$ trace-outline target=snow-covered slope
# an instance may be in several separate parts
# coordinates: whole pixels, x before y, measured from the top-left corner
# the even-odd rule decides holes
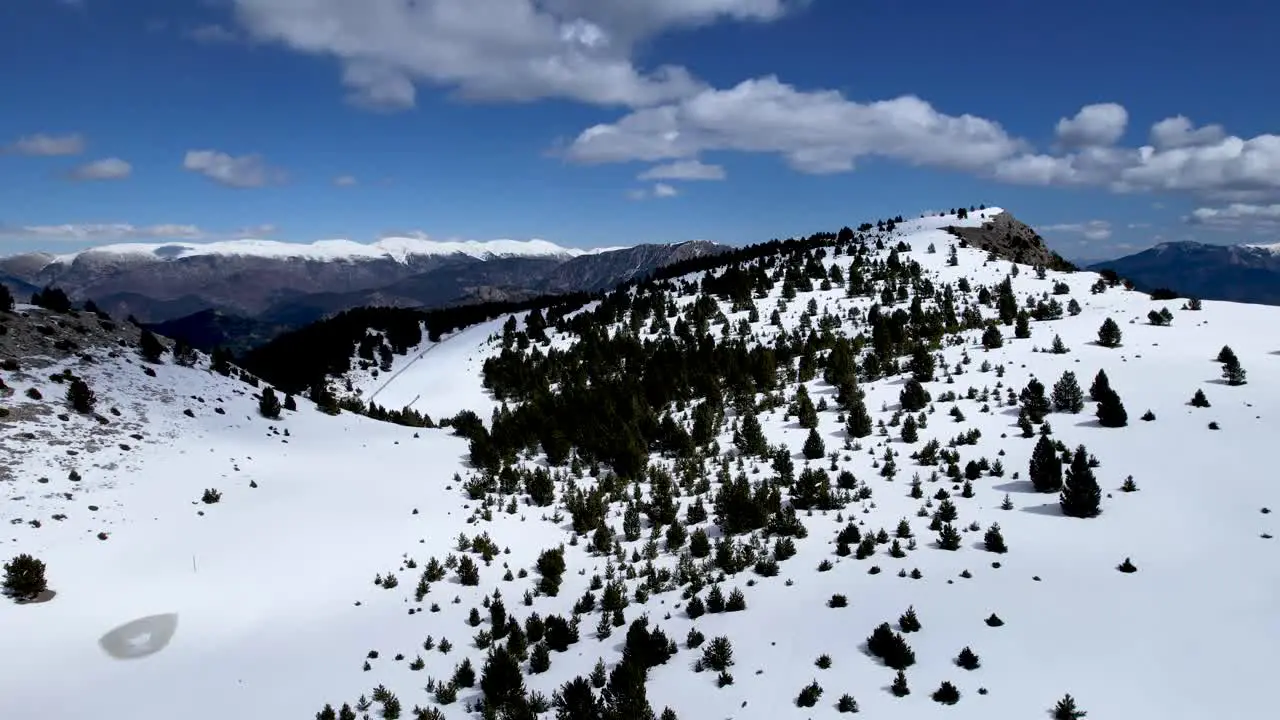
[[[847,692],[868,718],[1041,718],[1065,692],[1072,694],[1091,718],[1249,719],[1271,717],[1270,674],[1280,662],[1280,573],[1272,509],[1280,505],[1268,449],[1280,428],[1279,308],[1206,302],[1198,313],[1118,287],[1093,295],[1094,273],[1035,275],[1025,265],[1011,281],[1019,300],[1065,282],[1082,312],[1031,325],[1031,338],[1018,339],[1003,325],[1004,346],[986,351],[974,329],[943,345],[928,421],[916,443],[903,443],[897,425],[849,444],[831,387],[819,379],[805,384],[815,402],[827,400],[817,428],[842,469],[873,493],[841,510],[800,513],[808,532],[774,578],[743,571],[720,584],[744,592],[747,610],[689,619],[680,591],[660,592],[625,609],[628,623],[644,613],[680,646],[673,659],[650,672],[648,699],[687,720],[839,717],[835,701]],[[161,365],[151,379],[128,354],[74,370],[148,433],[145,441],[70,456],[59,438],[101,431],[84,418],[17,420],[27,386],[59,394],[47,374],[0,373],[15,393],[0,402],[16,411],[0,424],[0,442],[9,449],[20,432],[36,432],[2,483],[0,557],[28,551],[47,563],[52,600],[27,606],[0,601],[0,636],[12,662],[0,676],[0,706],[7,717],[151,719],[302,716],[350,702],[381,684],[409,707],[439,707],[446,718],[463,718],[480,689],[462,688],[455,703],[439,706],[423,686],[448,679],[465,656],[480,670],[486,654],[471,639],[489,624],[484,599],[499,590],[510,615],[569,615],[595,575],[643,566],[646,538],[622,542],[626,561],[589,554],[589,536],[573,543],[564,510],[468,500],[457,479],[472,476],[466,442],[442,430],[401,428],[345,413],[331,418],[304,401],[277,422],[258,417],[252,388],[203,369]],[[1103,369],[1130,413],[1127,428],[1100,428],[1091,411],[1049,414],[1053,438],[1097,456],[1103,512],[1091,520],[1063,517],[1055,495],[1035,494],[1026,479],[1034,439],[1023,438],[1005,396],[1038,377],[1048,388],[1069,369],[1084,387]],[[395,359],[391,372],[350,378],[364,397],[390,409],[408,405],[439,419],[469,408],[486,421],[497,404],[482,388],[482,361],[498,352],[503,320],[461,331]],[[902,240],[935,286],[967,279],[973,291],[955,293],[960,308],[1006,277],[1012,265],[965,248],[947,265],[950,217],[903,222],[887,244]],[[565,681],[618,661],[627,628],[597,640],[598,611],[584,615],[579,640],[524,684],[548,696]],[[822,316],[870,307],[872,297],[847,298],[842,287],[801,293],[770,323],[782,291],[777,283],[749,328],[753,344],[798,327],[811,299]],[[932,437],[947,442],[971,429],[982,433],[976,444],[955,447],[962,460],[1000,460],[1005,474],[973,480],[973,498],[909,457]],[[484,532],[501,548],[475,587],[460,585],[452,572],[415,603],[415,585],[428,559],[457,555],[457,537]],[[96,645],[101,634],[132,619],[160,613],[177,614],[178,630],[166,650],[133,661],[112,660]],[[893,623],[910,605],[923,628],[906,636],[918,661],[906,671],[912,693],[901,699],[887,691],[895,673],[865,653],[864,640],[880,622]],[[910,498],[911,477],[919,474],[926,499],[945,489],[960,512],[957,528],[1001,526],[1009,553],[985,552],[982,531],[965,531],[959,551],[939,550],[927,516],[940,501]],[[865,560],[836,555],[835,535],[851,520],[865,533],[894,529],[905,518],[919,546],[896,559],[881,545]],[[700,651],[684,643],[691,628],[733,641],[735,683],[718,689],[714,672],[693,672]],[[568,569],[559,596],[520,600],[533,585],[538,552],[564,544]],[[873,420],[892,421],[906,375],[861,384]],[[798,450],[808,436],[782,406],[759,414],[767,439]],[[1249,372],[1246,386],[1225,386],[1213,357],[1229,344]],[[1093,343],[1104,319],[1113,318],[1125,334],[1118,349]],[[796,707],[796,695],[814,679],[825,689],[815,708]],[[962,699],[949,707],[928,697],[945,680],[957,684]],[[952,661],[966,645],[981,657],[981,668],[967,672]],[[770,474],[769,463],[745,458],[739,467],[755,480]],[[1175,316],[1168,327],[1147,324],[1147,312],[1167,307]],[[720,304],[733,330],[749,315]],[[896,476],[882,476],[885,450],[895,453]],[[1188,406],[1194,390],[1204,389],[1210,408]],[[549,330],[551,347],[567,347],[574,338]],[[663,549],[653,563],[673,569],[678,558]],[[204,488],[221,489],[221,502],[201,504]],[[852,258],[828,254],[822,263],[847,268]],[[624,517],[618,504],[607,519],[620,534]],[[719,444],[732,455],[731,416]],[[1058,335],[1071,352],[1043,353]],[[847,595],[848,608],[827,607],[833,594]],[[466,623],[473,607],[486,619],[478,628]],[[852,336],[866,329],[845,321],[838,331]],[[399,579],[392,589],[373,582],[390,573]],[[1139,572],[1115,571],[1127,556]],[[1137,493],[1118,489],[1132,475]],[[692,295],[671,297],[683,309]],[[994,612],[1002,627],[983,623]]]

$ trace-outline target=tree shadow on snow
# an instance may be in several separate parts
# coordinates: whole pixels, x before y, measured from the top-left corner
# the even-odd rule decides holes
[[[1047,503],[1022,507],[1021,510],[1023,512],[1040,515],[1049,516],[1064,517],[1059,502]]]
[[[1219,378],[1215,378],[1204,381],[1208,384],[1211,384],[1225,386],[1229,386],[1229,383],[1225,379]]]
[[[1074,424],[1077,427],[1082,427],[1101,428],[1103,427],[1097,419],[1093,419],[1083,420]]]
[[[1032,482],[1025,480],[1016,480],[992,486],[994,490],[1007,493],[1024,493],[1033,494],[1037,492]]]

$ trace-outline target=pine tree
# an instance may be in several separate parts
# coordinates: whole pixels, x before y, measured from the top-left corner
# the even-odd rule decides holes
[[[1220,351],[1216,358],[1217,362],[1225,364],[1233,362],[1238,362],[1238,359],[1233,350],[1225,344]]]
[[[804,385],[800,385],[797,390],[796,399],[793,408],[797,416],[797,422],[802,428],[811,429],[816,428],[818,424],[818,416],[817,411]]]
[[[984,535],[984,548],[990,552],[1002,554],[1008,551],[998,523],[993,523]]]
[[[1084,407],[1084,396],[1074,373],[1068,370],[1064,372],[1060,379],[1055,383],[1052,394],[1052,401],[1055,410],[1059,412],[1080,413]]]
[[[1044,493],[1055,492],[1062,488],[1062,462],[1058,455],[1053,442],[1046,436],[1041,435],[1030,458],[1028,476],[1036,491]]]
[[[550,653],[545,643],[539,642],[534,645],[530,655],[529,663],[531,673],[538,674],[545,672],[550,669],[551,661]]]
[[[910,691],[904,671],[899,669],[891,686],[891,692],[898,697],[903,697],[911,693]]]
[[[1021,407],[1019,413],[1017,423],[1024,438],[1030,438],[1034,436],[1034,428],[1028,415],[1025,407]]]
[[[901,631],[905,633],[916,632],[921,630],[922,626],[915,611],[913,606],[910,606],[900,617],[898,621]]]
[[[1031,337],[1031,331],[1029,325],[1029,314],[1024,310],[1020,310],[1016,316],[1015,331],[1015,338],[1020,339],[1026,339]]]
[[[908,366],[913,378],[920,382],[928,382],[934,380],[935,362],[934,356],[926,345],[918,344],[914,350]]]
[[[1053,711],[1054,720],[1080,720],[1087,716],[1087,712],[1078,710],[1075,701],[1069,693],[1058,702]]]
[[[959,533],[951,523],[945,523],[939,532],[938,541],[939,548],[945,550],[954,551],[959,550],[961,543],[961,538]]]
[[[0,284],[0,312],[11,312],[15,304],[14,298],[11,292],[7,286]]]
[[[1108,317],[1102,324],[1098,331],[1098,344],[1104,347],[1115,348],[1121,344],[1122,334],[1120,327],[1113,319]]]
[[[145,361],[152,363],[159,363],[165,350],[164,346],[154,334],[149,330],[143,328],[140,338],[140,352]]]
[[[88,414],[92,412],[96,403],[96,395],[84,380],[77,377],[72,380],[66,392],[66,400],[77,413]]]
[[[210,368],[212,371],[225,376],[229,374],[231,361],[232,357],[230,351],[221,347],[217,347],[212,352],[210,358]],[[312,392],[312,400],[318,403],[318,405],[322,404],[315,397],[316,393]],[[320,384],[316,384],[322,388],[324,387]]]
[[[768,444],[760,423],[754,411],[748,411],[743,415],[739,428],[739,435],[735,440],[735,444],[739,451],[748,456],[761,456],[768,452]]]
[[[18,555],[3,566],[4,572],[3,582],[0,586],[6,595],[19,600],[35,599],[47,589],[47,585],[44,562],[26,553]]]
[[[1003,337],[998,325],[990,324],[984,331],[981,340],[983,347],[989,349],[995,349],[1003,346]]]
[[[1194,407],[1201,408],[1211,407],[1211,405],[1202,389],[1197,389],[1190,401],[1190,405]]]
[[[593,691],[591,682],[579,676],[565,683],[553,695],[552,704],[556,711],[556,720],[599,720],[603,717],[604,707]],[[600,685],[604,686],[604,675],[602,667]]]
[[[1056,334],[1051,345],[1050,352],[1054,354],[1065,354],[1069,351],[1061,337]]]
[[[822,459],[825,454],[825,443],[815,428],[810,430],[802,449],[803,454],[807,459],[814,460]]]
[[[1095,517],[1100,513],[1101,489],[1089,465],[1088,454],[1084,446],[1079,444],[1074,453],[1060,495],[1060,505],[1064,514],[1071,517],[1086,518]]]
[[[1029,420],[1033,423],[1041,423],[1050,410],[1050,403],[1045,394],[1045,387],[1038,379],[1032,378],[1020,394],[1020,400]]]
[[[1091,400],[1096,401],[1100,400],[1105,391],[1110,389],[1109,380],[1104,370],[1099,370],[1092,383],[1089,392],[1089,396]]]
[[[1232,352],[1227,359],[1222,362],[1222,376],[1230,386],[1238,386],[1246,384],[1246,373],[1237,357]]]
[[[264,387],[259,403],[259,411],[262,416],[271,419],[277,419],[280,417],[281,407],[280,402],[273,388],[269,387]]]
[[[856,398],[850,402],[846,420],[848,434],[852,437],[859,438],[870,436],[874,429],[873,421],[867,410],[865,403],[861,398]]]
[[[499,709],[509,706],[524,695],[525,691],[519,661],[508,652],[505,647],[499,645],[491,648],[481,673],[480,684],[486,706]]]
[[[972,651],[970,647],[966,646],[961,650],[956,659],[956,664],[961,667],[967,670],[974,670],[980,667],[980,658]]]
[[[1120,398],[1116,392],[1108,387],[1098,400],[1096,415],[1101,426],[1113,428],[1123,427],[1127,425],[1127,413]]]
[[[904,443],[915,443],[918,439],[918,424],[913,415],[907,415],[903,421],[901,429],[901,438]]]
[[[916,412],[925,408],[932,398],[920,382],[912,378],[905,383],[899,397],[901,405],[903,410],[909,412]]]
[[[183,340],[179,339],[175,341],[173,350],[174,360],[178,365],[186,367],[194,367],[198,356],[195,349],[190,344]]]

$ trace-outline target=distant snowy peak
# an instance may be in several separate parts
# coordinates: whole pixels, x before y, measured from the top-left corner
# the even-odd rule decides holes
[[[1263,244],[1247,244],[1246,247],[1250,247],[1259,250],[1265,251],[1276,255],[1280,255],[1280,242],[1275,243]]]
[[[413,257],[461,255],[483,260],[510,257],[569,258],[605,252],[619,248],[586,249],[568,248],[543,240],[440,241],[416,236],[389,236],[372,243],[361,243],[344,239],[322,240],[304,244],[269,240],[247,239],[214,242],[126,243],[99,246],[75,253],[56,256],[54,262],[70,264],[80,257],[92,257],[99,260],[115,257],[121,260],[164,261],[201,256],[228,256],[286,260],[327,261],[390,260],[404,262]]]
[[[1211,252],[1215,253],[1255,255],[1261,254],[1274,255],[1280,255],[1280,243],[1252,243],[1230,244],[1207,243],[1192,241],[1171,241],[1158,244],[1150,249],[1157,253]]]

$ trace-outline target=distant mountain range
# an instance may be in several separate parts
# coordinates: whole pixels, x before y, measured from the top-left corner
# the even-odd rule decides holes
[[[1217,245],[1193,242],[1169,242],[1132,255],[1091,265],[1087,268],[1094,271],[1111,270],[1131,281],[1141,291],[1167,287],[1182,295],[1208,299],[1272,305],[1280,305],[1280,245]]]
[[[224,344],[237,351],[348,308],[373,305],[428,308],[490,300],[519,300],[542,294],[602,290],[675,262],[722,252],[729,248],[705,241],[585,250],[566,248],[544,241],[443,242],[396,236],[369,245],[340,240],[301,244],[253,240],[207,243],[133,244],[109,245],[67,255],[36,253],[0,258],[0,280],[22,298],[47,285],[59,286],[77,301],[92,300],[102,309],[118,317],[132,316],[167,336],[181,338],[205,349]]]

